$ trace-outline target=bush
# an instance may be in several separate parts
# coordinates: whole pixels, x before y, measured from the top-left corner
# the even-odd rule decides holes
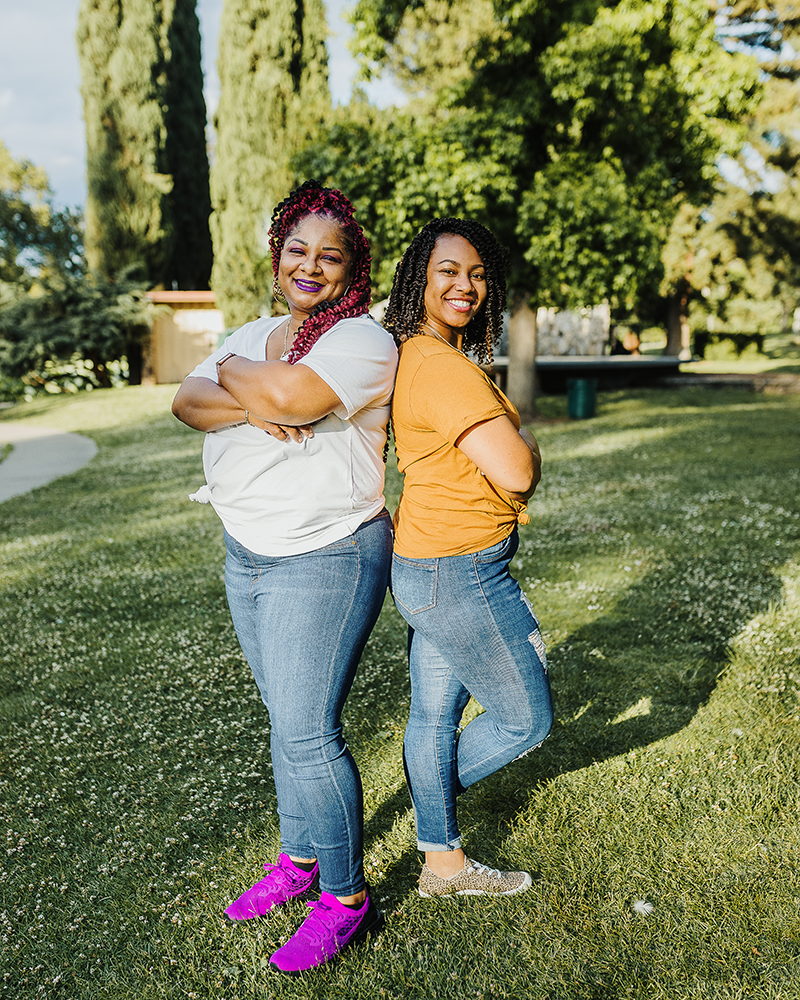
[[[17,297],[0,309],[0,399],[29,398],[39,392],[77,391],[82,388],[111,387],[123,381],[141,381],[141,341],[148,333],[155,308],[145,296],[146,286],[127,275],[116,281],[60,274],[38,282],[25,294]]]

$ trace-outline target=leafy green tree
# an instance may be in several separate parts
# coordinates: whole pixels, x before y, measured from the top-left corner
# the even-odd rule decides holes
[[[420,108],[426,119],[420,130],[436,138],[460,130],[459,151],[480,176],[477,189],[485,199],[478,216],[511,248],[512,323],[509,332],[510,377],[514,373],[515,401],[527,410],[533,397],[536,320],[527,305],[581,306],[607,297],[616,316],[627,315],[660,284],[663,274],[661,251],[680,206],[710,198],[720,154],[737,152],[743,140],[745,118],[759,92],[755,60],[721,47],[705,0],[627,0],[612,4],[596,0],[493,0],[493,17],[466,48],[469,73],[442,73],[442,59],[422,43],[413,54],[426,59],[434,91],[405,112],[411,119]],[[357,46],[368,76],[385,65],[402,67],[409,17],[438,16],[426,0],[359,0],[353,16]],[[427,161],[417,155],[398,164],[394,185],[423,217],[438,214]],[[469,19],[470,3],[449,3],[452,14]],[[472,182],[456,211],[462,215],[477,186]],[[343,175],[351,177],[352,158],[334,166]]]
[[[670,301],[679,303],[672,321],[681,328],[681,346],[690,346],[693,333],[696,353],[700,342],[723,336],[734,339],[739,350],[747,344],[749,334],[757,340],[780,325],[789,330],[793,312],[800,301],[800,225],[795,194],[790,204],[791,191],[750,191],[735,183],[723,183],[712,202],[702,209],[685,204],[676,218],[663,252],[664,287],[673,293]]]
[[[150,283],[183,288],[207,288],[211,265],[211,245],[208,224],[210,205],[199,31],[194,0],[81,0],[77,36],[81,67],[87,154],[86,254],[91,270],[109,278],[137,263]]]
[[[747,142],[737,156],[738,181],[720,181],[715,196],[701,211],[688,209],[678,216],[664,250],[665,287],[681,305],[673,311],[672,338],[677,341],[676,324],[682,328],[682,347],[687,349],[690,311],[693,325],[702,324],[720,330],[760,333],[775,325],[772,304],[779,302],[783,328],[788,330],[794,310],[800,305],[800,39],[800,10],[793,2],[749,1],[717,7],[717,26],[724,44],[731,49],[748,51],[757,56],[763,83],[763,97],[746,118]],[[761,319],[744,318],[761,313]]]
[[[0,141],[0,398],[17,398],[47,386],[79,387],[111,385],[112,370],[122,368],[123,357],[128,361],[129,377],[138,382],[140,373],[135,368],[141,355],[141,340],[148,332],[153,306],[145,297],[146,284],[123,271],[113,281],[97,274],[86,277],[79,215],[71,211],[54,208],[46,172],[27,161],[16,161]]]
[[[216,156],[211,178],[213,212],[211,223],[214,246],[213,286],[228,325],[238,325],[259,315],[270,301],[271,275],[267,236],[272,210],[294,185],[289,159],[321,124],[330,110],[327,65],[325,9],[322,0],[273,0],[268,5],[261,0],[225,0],[220,30],[218,67],[222,94],[215,121],[217,137]]]
[[[376,53],[381,66],[371,68],[370,61],[365,66],[366,75],[370,75],[373,68],[387,70],[408,95],[422,105],[438,101],[441,93],[463,84],[470,77],[478,46],[488,40],[496,40],[503,27],[494,17],[491,0],[421,0],[404,8],[391,46],[381,45]]]
[[[414,131],[443,144],[462,155],[460,215],[477,189],[485,196],[477,214],[512,249],[512,285],[537,304],[575,306],[607,296],[618,310],[629,311],[642,288],[658,286],[661,276],[660,250],[681,203],[708,198],[716,174],[715,161],[722,152],[735,152],[743,139],[741,121],[759,92],[754,60],[725,50],[715,39],[706,4],[697,0],[632,0],[607,6],[595,0],[569,0],[555,5],[539,0],[494,0],[494,20],[467,51],[470,75],[438,89],[421,122],[413,104],[391,124],[406,137]],[[437,188],[446,185],[452,157],[390,158],[391,183],[423,219],[438,207]],[[383,47],[392,52],[412,4],[395,0],[359,0],[354,16],[358,44],[373,69]],[[330,172],[351,178],[355,158],[347,154]],[[375,145],[381,154],[392,144],[380,135]],[[325,134],[316,145],[317,154],[329,139]]]
[[[15,160],[4,143],[0,140],[0,302],[28,290],[37,275],[56,272],[81,273],[83,268],[80,223],[78,214],[69,210],[59,210],[54,207],[47,177],[45,171],[29,162]]]
[[[761,72],[767,76],[764,97],[750,120],[747,150],[738,159],[754,198],[739,211],[741,241],[747,240],[754,251],[748,257],[751,282],[770,288],[766,295],[779,299],[782,306],[784,331],[789,328],[792,314],[800,304],[800,8],[794,0],[744,0],[730,7],[722,7],[721,14],[732,45],[745,46],[758,55]],[[764,165],[762,169],[754,168],[746,154],[751,148]],[[764,270],[773,280],[767,281]]]
[[[492,215],[499,200],[510,198],[515,184],[506,164],[493,158],[493,133],[486,134],[483,148],[476,148],[470,114],[440,111],[431,119],[374,108],[357,96],[348,107],[334,109],[328,127],[292,159],[296,174],[313,177],[344,190],[352,202],[370,243],[373,260],[372,278],[375,293],[379,298],[389,294],[397,260],[420,226],[433,217],[461,215],[482,219]]]

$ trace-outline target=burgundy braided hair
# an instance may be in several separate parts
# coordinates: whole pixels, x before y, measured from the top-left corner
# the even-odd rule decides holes
[[[352,280],[344,295],[332,302],[324,302],[315,307],[311,315],[301,325],[287,360],[293,364],[306,355],[319,338],[341,319],[360,316],[366,313],[371,302],[370,277],[371,256],[368,242],[355,218],[352,204],[339,190],[322,187],[316,180],[306,180],[275,208],[269,232],[273,271],[277,278],[282,251],[287,238],[306,215],[315,214],[340,224],[344,246],[351,256]]]

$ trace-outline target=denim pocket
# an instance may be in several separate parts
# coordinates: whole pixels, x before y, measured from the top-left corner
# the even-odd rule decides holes
[[[476,565],[484,563],[488,563],[499,560],[505,560],[509,561],[515,555],[518,548],[519,540],[516,528],[510,534],[500,541],[491,546],[474,553],[473,558]]]
[[[395,554],[392,561],[391,584],[391,592],[398,605],[412,616],[436,607],[436,599],[438,568],[438,559],[415,560],[402,557]]]

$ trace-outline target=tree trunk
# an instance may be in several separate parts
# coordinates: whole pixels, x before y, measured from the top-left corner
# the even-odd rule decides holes
[[[536,367],[535,363],[537,334],[536,312],[529,306],[527,296],[517,295],[512,302],[509,324],[508,371],[507,380],[507,394],[512,403],[517,407],[523,420],[528,420],[534,415],[536,395]]]
[[[143,355],[141,339],[132,337],[128,339],[126,346],[126,355],[128,363],[128,384],[133,385],[142,385]]]
[[[682,360],[691,360],[692,355],[691,344],[691,332],[688,320],[688,287],[683,282],[678,290],[670,297],[669,304],[666,355],[677,356]]]

